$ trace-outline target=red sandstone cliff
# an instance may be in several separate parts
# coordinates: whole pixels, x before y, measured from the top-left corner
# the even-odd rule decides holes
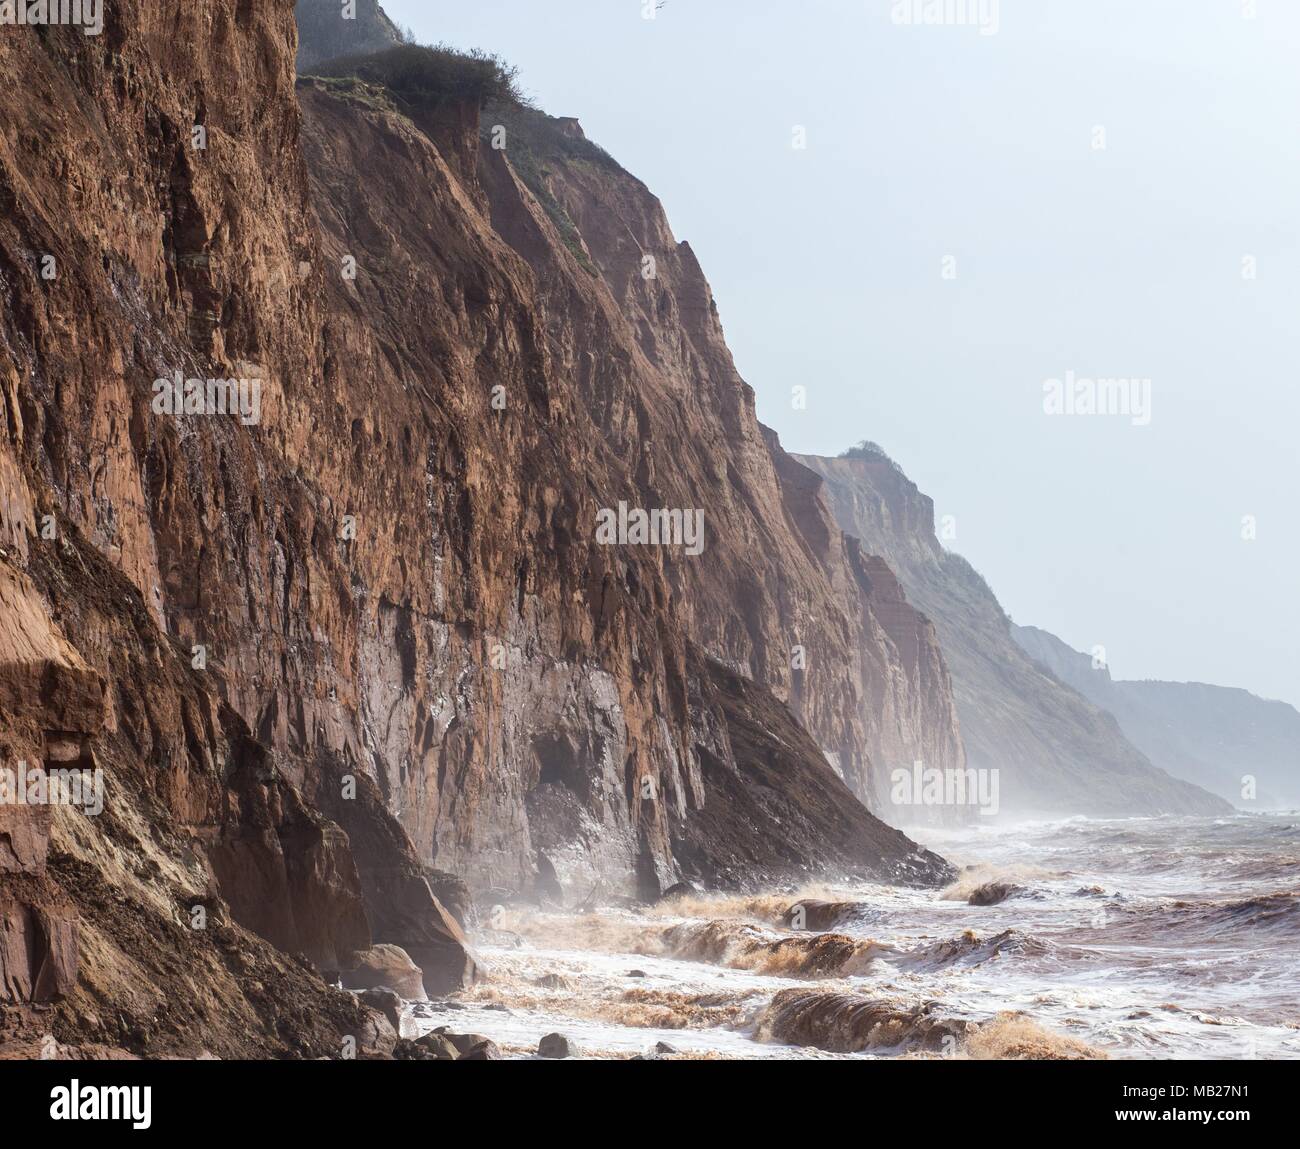
[[[439,991],[475,975],[457,928],[428,891],[427,870],[455,870],[477,889],[651,895],[682,876],[737,886],[831,869],[915,882],[941,880],[947,867],[863,810],[884,766],[917,758],[956,764],[962,753],[943,663],[929,625],[906,605],[889,571],[839,532],[812,476],[755,421],[752,393],[733,369],[704,277],[646,189],[564,123],[506,105],[506,149],[483,148],[475,98],[415,103],[377,83],[295,79],[292,7],[119,3],[98,40],[69,29],[0,39],[0,69],[25,81],[0,97],[0,758],[36,762],[70,753],[107,773],[109,802],[98,819],[67,810],[0,812],[1,1010],[13,1036],[31,1038],[35,1004],[55,1003],[55,1036],[146,1052],[328,1054],[375,1021],[319,978],[374,941],[403,945]],[[154,414],[152,384],[175,374],[262,380],[261,421]],[[704,510],[705,550],[597,543],[597,512],[619,504]]]

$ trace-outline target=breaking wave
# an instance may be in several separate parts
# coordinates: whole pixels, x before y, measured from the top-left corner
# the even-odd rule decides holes
[[[797,977],[840,977],[865,973],[878,958],[897,953],[893,947],[834,933],[813,933],[780,938],[748,923],[732,921],[685,922],[666,931],[663,940],[667,951],[678,957],[774,975]]]

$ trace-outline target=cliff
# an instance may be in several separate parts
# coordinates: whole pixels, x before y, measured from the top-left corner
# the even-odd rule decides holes
[[[402,41],[402,33],[381,7],[377,0],[352,0],[350,17],[345,15],[344,0],[297,0],[295,15],[299,38],[296,60],[298,71],[308,70],[324,61],[343,56],[374,53],[393,46]]]
[[[61,806],[0,810],[1,1035],[24,1041],[50,1028],[60,1040],[150,1054],[333,1056],[346,1036],[382,1054],[376,1017],[326,983],[374,941],[406,947],[439,993],[480,975],[456,923],[429,890],[434,871],[452,871],[492,897],[654,896],[681,877],[736,887],[830,872],[920,883],[945,881],[951,870],[864,810],[888,761],[962,761],[946,669],[930,626],[907,606],[891,574],[838,530],[814,479],[755,420],[753,395],[731,365],[710,292],[690,249],[672,238],[657,200],[567,122],[517,106],[504,86],[417,88],[384,66],[295,83],[292,7],[130,0],[113,7],[102,38],[60,28],[0,38],[0,67],[25,82],[0,94],[0,600],[0,759],[102,770],[107,800],[97,817]],[[599,540],[600,514],[619,506],[703,513],[704,549]],[[257,407],[213,409],[211,387],[183,417],[157,404],[170,379],[232,380]],[[506,97],[480,124],[480,100]]]
[[[1140,814],[1226,812],[1227,803],[1196,786],[1164,772],[1127,739],[1115,720],[1024,652],[1013,637],[1011,622],[988,585],[963,558],[944,549],[935,532],[933,503],[890,460],[869,448],[834,458],[797,456],[798,460],[824,478],[837,523],[885,560],[898,575],[909,599],[932,620],[948,663],[969,764],[974,769],[999,769],[1001,804],[1007,812],[1056,815],[1129,816]]]
[[[1037,628],[1013,626],[1011,635],[1027,654],[1099,707],[1114,716],[1124,733],[1152,762],[1175,777],[1192,782],[1245,810],[1300,808],[1300,713],[1284,702],[1264,700],[1244,690],[1201,683],[1113,679],[1107,666],[1095,667],[1090,656],[1074,650],[1052,634]]]

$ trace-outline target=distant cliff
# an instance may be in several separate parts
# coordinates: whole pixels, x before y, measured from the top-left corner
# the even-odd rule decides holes
[[[1094,668],[1090,656],[1074,650],[1050,633],[1037,628],[1014,626],[1011,634],[1026,652],[1055,675],[1115,717],[1126,736],[1156,764],[1175,776],[1195,783],[1246,810],[1300,808],[1300,713],[1284,702],[1264,700],[1244,690],[1197,683],[1113,680],[1107,667]]]
[[[1000,768],[1002,808],[1015,812],[1115,816],[1168,812],[1210,813],[1229,809],[1222,800],[1159,769],[1125,737],[1116,720],[1030,658],[1013,639],[1010,622],[991,589],[963,558],[944,549],[935,533],[933,503],[884,454],[865,448],[837,458],[795,456],[824,479],[838,525],[895,570],[910,600],[933,621],[949,667],[967,755],[972,768]]]
[[[343,56],[376,53],[402,42],[402,32],[379,5],[378,0],[352,0],[352,18],[345,18],[343,0],[297,0],[295,12],[299,38],[296,63],[300,72],[308,70],[323,61]]]

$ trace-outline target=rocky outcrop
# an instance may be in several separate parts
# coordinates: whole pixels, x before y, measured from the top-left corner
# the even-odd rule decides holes
[[[1109,669],[1039,628],[1012,626],[1011,635],[1028,656],[1116,719],[1125,736],[1159,767],[1175,777],[1196,784],[1239,807],[1250,810],[1300,808],[1300,712],[1284,702],[1265,700],[1244,690],[1201,683],[1112,679]]]
[[[822,477],[837,523],[895,571],[910,601],[932,621],[949,667],[969,766],[973,769],[999,771],[999,803],[1005,812],[1110,816],[1167,813],[1217,813],[1228,809],[1220,799],[1159,769],[1125,737],[1116,721],[1027,656],[1012,636],[1012,624],[990,588],[965,560],[944,548],[935,533],[934,505],[887,457],[866,447],[837,458],[799,456],[799,461]]]
[[[78,929],[75,915],[57,907],[33,906],[14,901],[0,903],[0,1003],[12,1004],[49,1003],[61,1000],[74,990],[78,972]]]

